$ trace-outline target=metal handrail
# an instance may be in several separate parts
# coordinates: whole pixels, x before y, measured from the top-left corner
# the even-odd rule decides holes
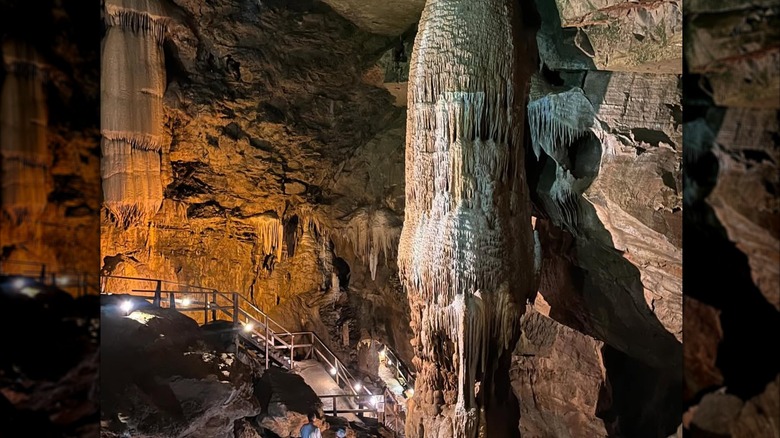
[[[100,278],[108,278],[124,280],[131,280],[149,282],[155,282],[159,284],[170,284],[178,286],[183,286],[189,289],[192,288],[210,292],[218,292],[218,290],[214,288],[205,287],[178,282],[170,280],[158,279],[153,279],[137,277],[123,276],[103,274],[100,274]]]
[[[21,260],[0,260],[0,274],[11,275],[18,275],[37,279],[38,282],[63,289],[79,288],[77,296],[88,295],[90,290],[100,293],[99,286],[90,282],[90,278],[95,278],[99,284],[97,275],[70,268],[58,271],[47,271],[47,264],[41,262]],[[36,271],[28,270],[23,270],[5,269],[8,266],[28,266],[38,267]],[[65,279],[70,279],[76,275],[77,279],[75,283],[67,284],[60,280]]]
[[[254,335],[262,341],[265,352],[266,368],[270,366],[269,361],[273,351],[282,350],[289,350],[289,367],[293,367],[295,352],[300,349],[308,349],[308,356],[329,365],[328,371],[340,388],[344,382],[351,394],[318,396],[322,398],[332,398],[334,402],[333,413],[375,413],[379,419],[379,413],[384,413],[384,406],[390,398],[394,416],[394,422],[398,422],[397,402],[394,395],[385,385],[381,394],[374,394],[367,388],[361,385],[362,392],[354,388],[358,382],[338,357],[323,341],[317,334],[311,331],[297,332],[290,332],[239,293],[235,292],[226,293],[213,288],[198,286],[167,280],[101,274],[100,278],[110,278],[158,283],[155,290],[131,290],[129,294],[142,292],[155,294],[152,296],[144,296],[145,299],[153,298],[155,305],[162,306],[165,301],[169,303],[168,307],[181,312],[205,312],[205,321],[208,322],[209,311],[215,321],[217,312],[221,312],[231,319],[236,327],[251,325],[252,329],[247,332],[240,330],[241,337],[252,343],[257,343],[250,335]],[[204,295],[202,306],[182,306],[176,304],[176,295]],[[337,409],[335,398],[358,400],[358,409]],[[383,408],[361,408],[363,398],[368,398],[370,404],[374,397],[382,397]],[[179,291],[162,290],[162,283],[183,286],[189,290]],[[296,336],[312,339],[309,343],[295,342]],[[219,305],[218,297],[226,302],[225,306]],[[392,350],[388,350],[396,361],[400,363]],[[109,293],[101,285],[100,293]],[[167,294],[167,300],[162,299],[162,294]],[[398,430],[397,423],[393,429],[394,433]],[[202,290],[194,292],[191,288]],[[335,367],[336,373],[331,373]],[[256,314],[251,314],[248,309]]]

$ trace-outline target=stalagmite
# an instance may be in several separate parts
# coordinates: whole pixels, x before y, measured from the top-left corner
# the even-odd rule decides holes
[[[1,197],[3,210],[17,222],[37,216],[43,212],[47,202],[46,178],[47,168],[51,163],[51,154],[48,147],[46,133],[48,117],[46,100],[43,87],[44,65],[36,51],[29,45],[9,40],[3,43],[3,60],[6,74],[0,98],[0,159],[2,163],[2,190]]]
[[[124,225],[150,218],[159,210],[163,197],[160,163],[163,140],[163,95],[165,87],[164,55],[162,45],[167,20],[157,0],[107,0],[105,6],[107,29],[102,55],[101,98],[102,169],[104,204],[117,222]]]
[[[428,0],[421,18],[412,57],[409,83],[406,152],[406,197],[405,220],[400,239],[398,261],[401,280],[408,295],[418,377],[406,424],[406,434],[411,438],[434,437],[516,437],[519,433],[519,407],[512,393],[508,375],[511,353],[520,335],[519,322],[526,298],[531,295],[534,281],[534,249],[523,161],[522,131],[527,80],[518,64],[527,56],[515,46],[518,18],[517,3],[506,0]]]

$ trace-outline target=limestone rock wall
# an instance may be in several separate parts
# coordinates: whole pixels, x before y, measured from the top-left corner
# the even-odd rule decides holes
[[[778,279],[780,210],[776,196],[780,185],[778,129],[780,75],[775,67],[780,51],[776,44],[778,7],[768,2],[694,2],[685,6],[686,45],[684,54],[690,81],[685,88],[685,108],[692,115],[685,120],[685,251],[686,331],[686,379],[684,428],[693,436],[771,436],[777,432],[778,393],[777,389],[780,361],[750,341],[756,333],[780,331],[780,293]],[[687,314],[694,316],[688,324]],[[714,327],[718,336],[711,336]]]
[[[98,107],[99,90],[95,83],[99,70],[99,52],[93,43],[99,36],[99,16],[93,5],[67,1],[56,4],[43,3],[36,6],[23,2],[11,1],[0,4],[4,34],[8,39],[22,42],[36,51],[43,70],[38,72],[40,97],[46,119],[35,121],[40,137],[44,137],[43,147],[44,165],[29,183],[39,188],[38,200],[43,202],[37,215],[25,217],[13,217],[6,212],[0,214],[0,260],[44,263],[48,273],[67,274],[76,271],[97,274],[98,265],[100,192],[98,112],[91,110]],[[8,263],[3,268],[9,272],[37,271],[41,268]],[[12,160],[3,152],[3,186],[10,184],[14,177],[5,173]],[[0,73],[0,80],[11,86],[11,72],[4,67]],[[4,140],[10,134],[8,120],[4,118],[2,126]],[[3,110],[6,115],[8,109],[15,118],[22,113],[13,105]],[[18,55],[4,49],[10,57]],[[23,74],[33,73],[29,68]]]
[[[395,272],[395,255],[403,208],[403,109],[392,106],[392,97],[366,74],[395,43],[395,39],[366,33],[322,4],[295,7],[284,4],[174,2],[163,11],[170,20],[163,44],[167,81],[164,98],[165,123],[161,171],[164,197],[159,211],[145,222],[121,226],[103,215],[101,253],[104,274],[158,278],[242,293],[290,330],[314,330],[348,361],[363,328],[383,342],[398,343],[399,353],[411,359],[407,324],[409,311],[397,305],[401,290]],[[130,287],[130,283],[112,279],[111,290]],[[347,346],[343,341],[344,326],[349,334]]]

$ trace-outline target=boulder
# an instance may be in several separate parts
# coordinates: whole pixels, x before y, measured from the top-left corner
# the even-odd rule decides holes
[[[270,368],[264,372],[262,377],[254,383],[254,392],[262,408],[262,412],[257,419],[258,425],[282,438],[297,437],[302,426],[308,422],[308,414],[313,413],[317,414],[318,418],[322,417],[322,403],[316,393],[305,382],[301,376],[276,368]],[[322,428],[322,422],[317,419],[316,424]]]

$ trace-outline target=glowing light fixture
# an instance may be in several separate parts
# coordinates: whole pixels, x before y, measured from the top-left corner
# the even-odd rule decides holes
[[[192,301],[188,298],[184,298],[181,303],[183,307],[184,306],[190,306],[191,302]]]
[[[120,306],[120,307],[125,314],[129,314],[132,311],[133,307],[133,303],[129,300],[125,300]]]
[[[336,367],[333,367],[330,369],[330,373],[335,376],[336,375],[338,371]]]
[[[379,351],[378,355],[379,355],[380,360],[384,360],[386,357],[386,351],[384,347],[383,349]]]
[[[352,387],[356,390],[354,391],[360,391],[362,387],[363,386],[359,383],[357,383]]]
[[[393,362],[392,360],[388,358],[387,361],[387,365],[390,366],[394,363]]]
[[[14,288],[18,289],[22,289],[27,283],[27,279],[23,278],[18,278],[13,280],[12,285]]]
[[[413,397],[414,395],[414,389],[412,388],[408,388],[407,391],[408,397]]]
[[[253,329],[254,328],[252,323],[248,323],[246,324],[245,324],[243,329],[244,329],[245,332],[251,332]]]

